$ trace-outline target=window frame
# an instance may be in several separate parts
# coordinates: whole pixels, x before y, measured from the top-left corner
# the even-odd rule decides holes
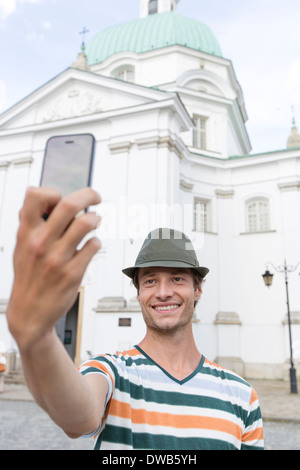
[[[199,197],[194,197],[193,204],[193,230],[196,232],[207,233],[211,232],[211,200]],[[200,209],[196,207],[199,205]]]
[[[206,116],[201,115],[197,114],[193,114],[193,120],[194,124],[193,129],[193,147],[198,148],[196,149],[207,150],[208,148],[208,117]]]
[[[150,15],[158,13],[158,0],[150,0],[148,6],[148,14]]]
[[[266,197],[259,196],[247,200],[245,204],[246,224],[246,233],[259,233],[271,231],[270,203],[269,199]],[[251,206],[254,206],[252,211]]]

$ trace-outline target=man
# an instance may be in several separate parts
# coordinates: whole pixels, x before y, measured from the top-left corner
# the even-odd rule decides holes
[[[92,434],[96,436],[95,449],[193,449],[263,449],[263,437],[261,415],[257,395],[250,385],[236,375],[207,360],[197,349],[192,333],[192,318],[195,305],[202,293],[202,280],[208,272],[207,268],[200,267],[191,243],[184,234],[160,229],[150,234],[145,241],[134,266],[123,270],[134,282],[138,290],[138,298],[147,329],[146,335],[139,345],[126,352],[96,357],[85,362],[78,372],[55,333],[55,325],[74,302],[85,270],[92,257],[100,248],[99,240],[92,238],[78,252],[77,247],[86,234],[97,227],[100,218],[94,213],[88,212],[75,217],[83,208],[100,203],[100,197],[88,187],[62,199],[57,191],[47,188],[29,188],[20,217],[20,225],[14,258],[15,278],[7,313],[9,327],[18,344],[28,385],[37,402],[70,437]],[[43,217],[44,213],[50,214],[46,222]]]

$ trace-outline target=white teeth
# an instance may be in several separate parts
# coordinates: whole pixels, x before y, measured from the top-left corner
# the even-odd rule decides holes
[[[180,306],[178,305],[170,305],[166,306],[161,306],[155,307],[154,306],[155,310],[165,311],[169,310],[176,309]]]

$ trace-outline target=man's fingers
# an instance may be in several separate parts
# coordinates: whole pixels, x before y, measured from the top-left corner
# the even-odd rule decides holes
[[[23,206],[19,214],[20,221],[26,220],[30,227],[35,227],[41,223],[42,216],[46,213],[48,214],[52,212],[53,208],[58,204],[62,197],[59,191],[53,188],[42,188],[29,187],[26,192]]]
[[[101,248],[101,243],[98,238],[94,237],[86,242],[83,248],[77,252],[69,264],[69,267],[72,272],[76,273],[81,280],[83,276],[89,263],[93,257]]]
[[[98,193],[90,188],[84,188],[63,198],[59,192],[52,188],[37,188],[31,187],[27,190],[23,207],[20,214],[21,227],[18,234],[23,237],[28,235],[28,229],[32,231],[32,236],[28,241],[31,254],[34,250],[39,254],[47,255],[47,251],[51,250],[60,253],[61,260],[65,263],[71,261],[73,257],[77,255],[77,248],[87,234],[96,229],[100,222],[100,218],[95,212],[83,212],[87,207],[99,204],[101,199]],[[86,257],[92,256],[100,249],[101,245],[99,240],[95,240],[87,243],[82,249],[82,255],[77,258],[78,262]],[[45,213],[50,215],[47,220],[42,218]]]
[[[90,206],[99,204],[102,201],[98,193],[90,188],[85,188],[71,194],[62,199],[58,205],[54,208],[47,222],[49,230],[51,233],[53,238],[56,239],[60,238],[64,233],[76,216],[76,215]]]
[[[97,228],[100,222],[100,216],[93,212],[88,212],[75,218],[61,239],[60,243],[63,243],[64,251],[68,258],[73,256],[78,246],[85,236],[89,233]]]

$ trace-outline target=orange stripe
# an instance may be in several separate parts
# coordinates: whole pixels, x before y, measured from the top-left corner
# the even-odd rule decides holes
[[[114,399],[112,399],[109,410],[109,414],[122,418],[129,419],[135,424],[145,424],[163,426],[169,426],[174,428],[183,429],[193,428],[198,429],[209,429],[227,433],[232,435],[241,440],[241,428],[237,425],[224,419],[217,418],[203,417],[188,415],[174,415],[166,413],[162,413],[151,411],[132,409],[129,404],[124,403]]]
[[[137,355],[138,355],[142,356],[141,355],[140,351],[139,351],[135,348],[129,350],[128,351],[124,351],[120,352],[119,351],[115,354],[119,355],[120,353],[122,356],[126,356],[127,355],[131,357],[133,357]]]
[[[113,384],[114,382],[114,380],[112,376],[105,367],[105,366],[100,363],[100,362],[93,360],[90,361],[84,364],[84,367],[93,367],[102,371],[109,375],[109,376],[111,380]]]
[[[211,361],[206,358],[205,359],[204,364],[208,364],[215,367],[220,369],[224,369],[224,367],[220,366],[221,365],[214,363],[216,362]]]
[[[254,429],[254,430],[244,434],[243,437],[242,441],[244,442],[248,442],[254,440],[263,440],[264,438],[263,429],[261,426],[260,428]]]
[[[252,392],[250,400],[250,405],[251,405],[256,401],[258,400],[258,396],[255,390],[253,389],[252,388]]]

